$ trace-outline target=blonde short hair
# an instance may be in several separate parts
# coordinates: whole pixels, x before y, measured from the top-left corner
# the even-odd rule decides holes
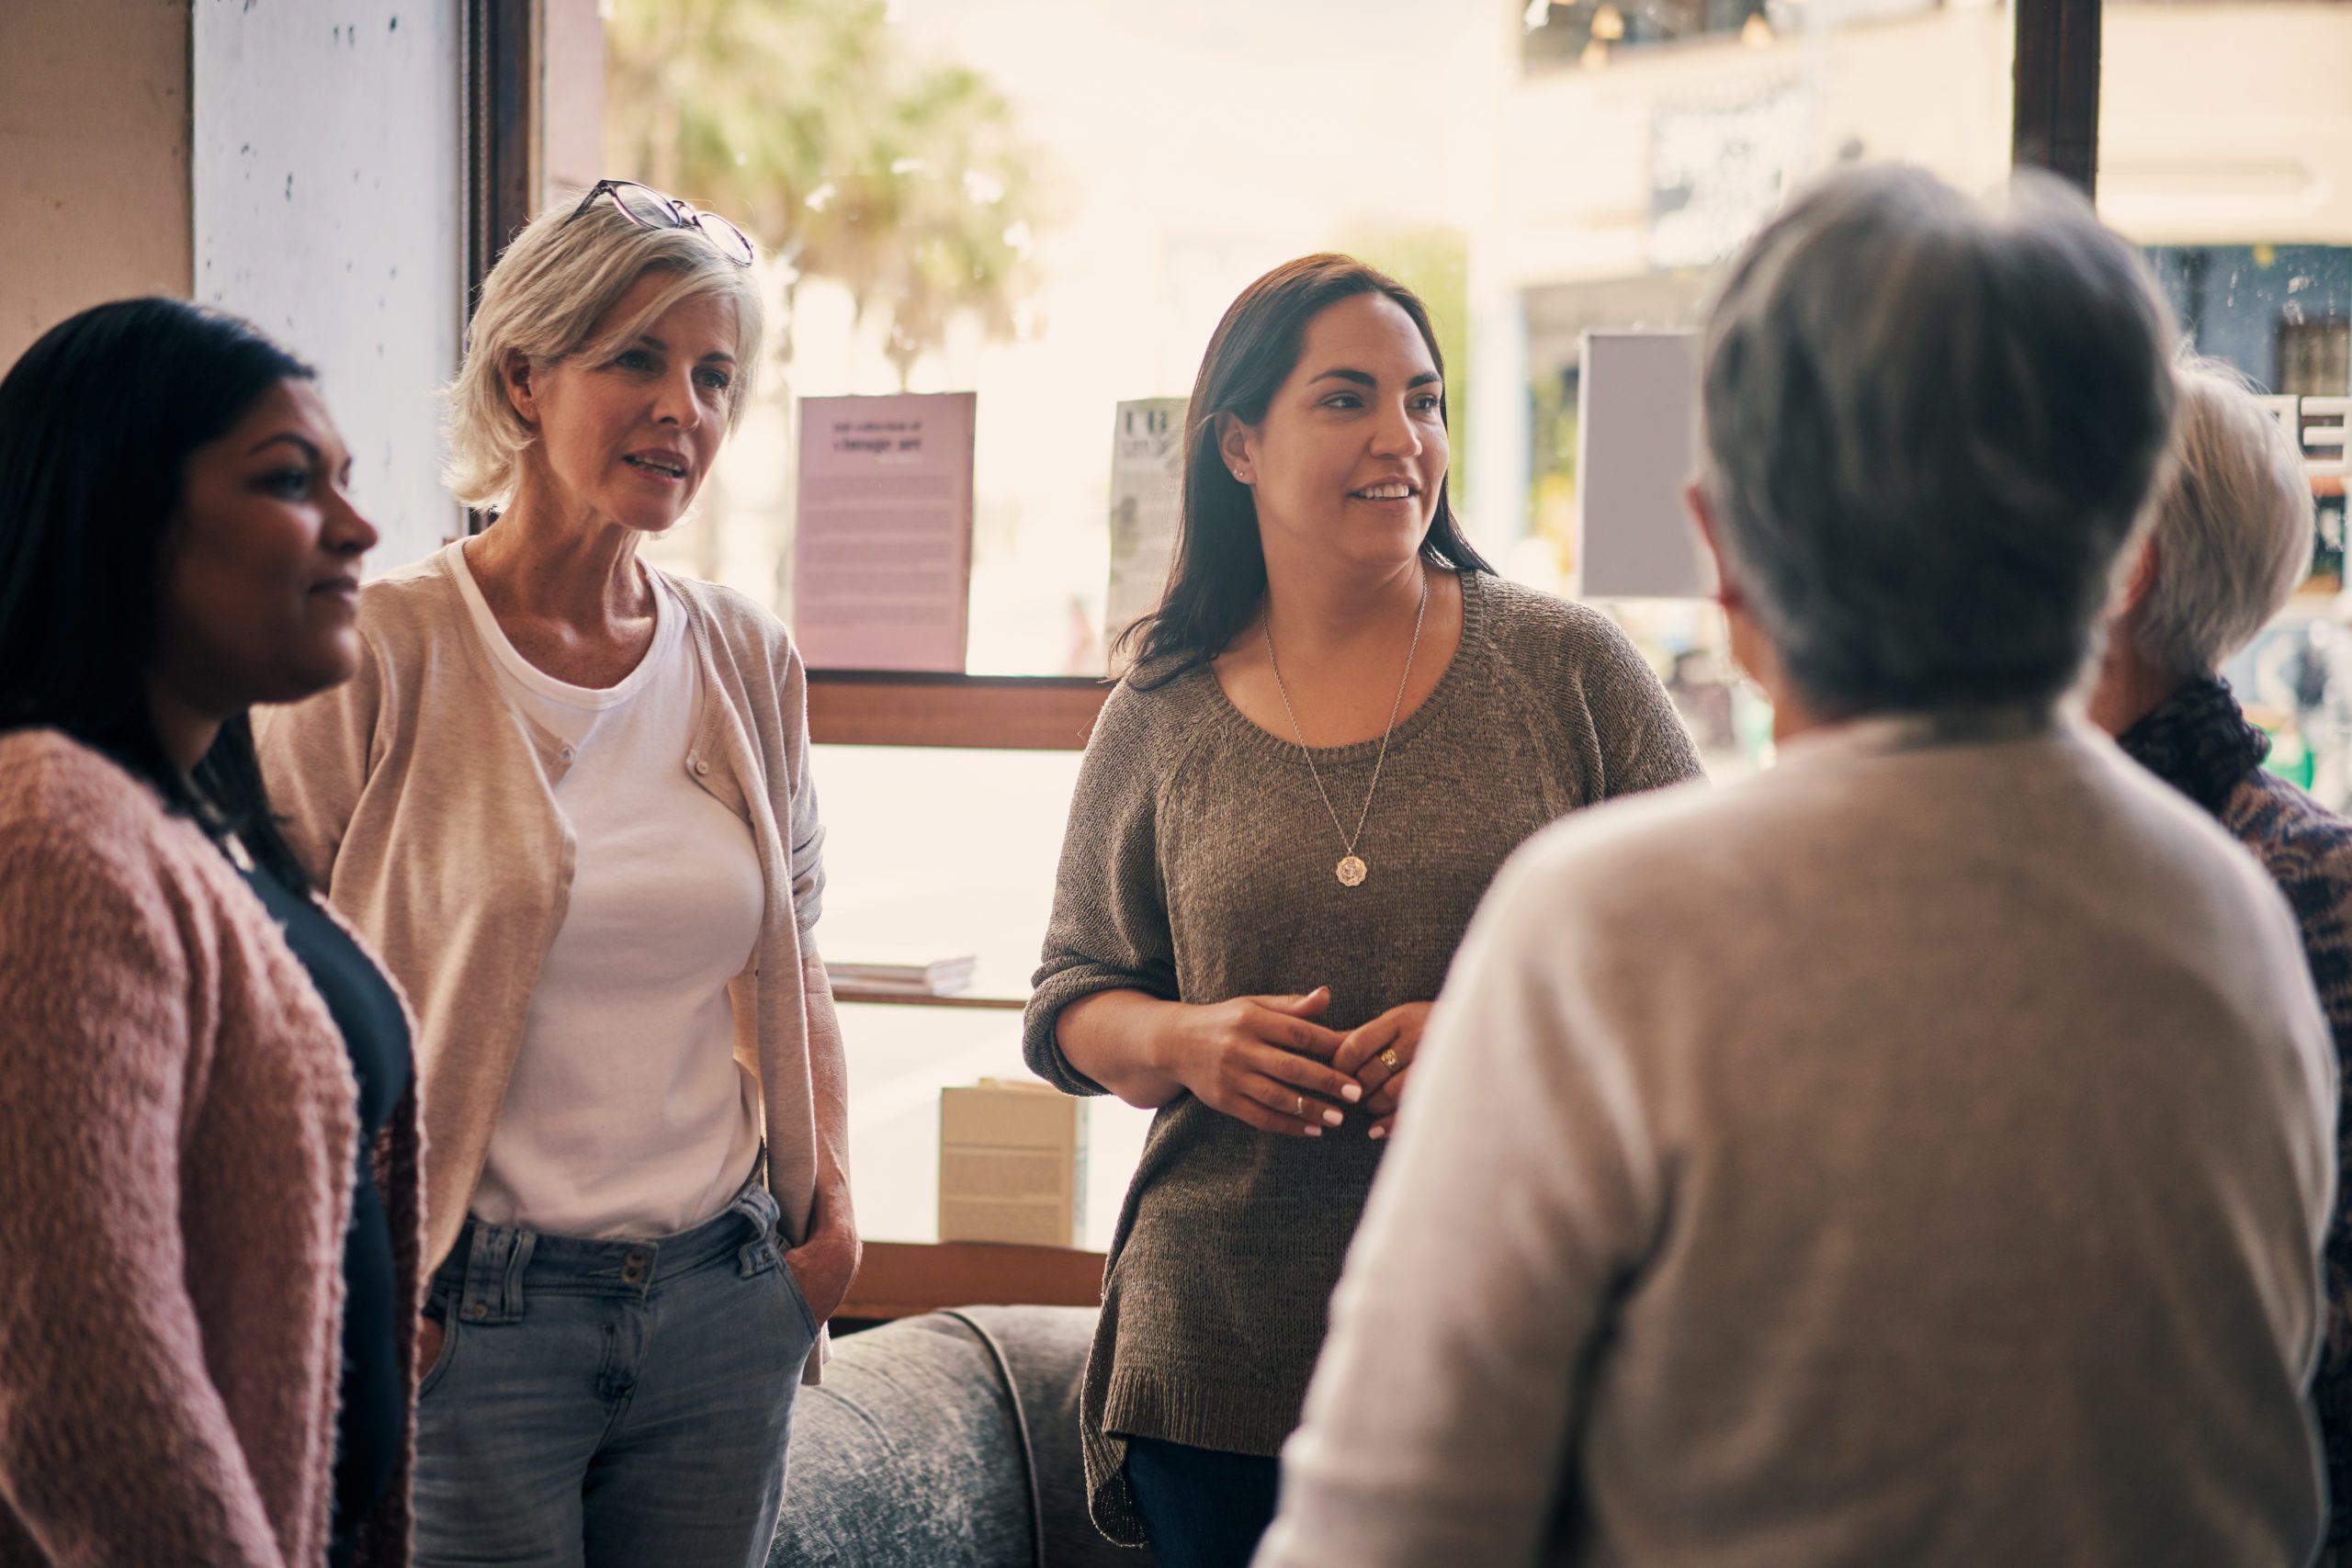
[[[2166,669],[2187,676],[2207,676],[2246,644],[2282,606],[2310,570],[2316,522],[2315,502],[2297,445],[2241,374],[2220,361],[2188,355],[2174,367],[2177,409],[2171,468],[2150,500],[2156,576],[2144,598],[2120,627],[2141,652]]]
[[[715,294],[735,301],[738,328],[735,371],[729,389],[728,429],[735,429],[752,390],[763,329],[763,310],[752,270],[724,256],[698,229],[642,227],[600,198],[575,219],[576,192],[536,217],[506,248],[486,280],[469,331],[465,359],[447,394],[447,488],[468,506],[496,511],[513,500],[524,455],[537,438],[508,399],[503,368],[511,354],[521,353],[535,366],[550,365],[576,355],[607,355],[683,299]],[[673,279],[629,320],[596,334],[598,321],[650,272],[673,273]]]

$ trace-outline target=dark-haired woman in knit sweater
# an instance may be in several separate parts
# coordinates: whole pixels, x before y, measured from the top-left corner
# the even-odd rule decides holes
[[[1698,761],[1661,686],[1622,634],[1598,614],[1498,581],[1464,539],[1446,502],[1448,456],[1442,367],[1425,309],[1409,289],[1345,257],[1291,262],[1251,285],[1228,310],[1210,345],[1188,411],[1182,534],[1174,581],[1096,726],[1070,814],[1054,914],[1025,1025],[1028,1061],[1069,1093],[1108,1093],[1159,1111],[1124,1207],[1080,1410],[1095,1522],[1115,1541],[1151,1544],[1166,1568],[1245,1563],[1272,1513],[1279,1447],[1293,1427],[1323,1337],[1326,1304],[1409,1080],[1429,1006],[1491,874],[1522,839],[1578,806],[1696,776]]]

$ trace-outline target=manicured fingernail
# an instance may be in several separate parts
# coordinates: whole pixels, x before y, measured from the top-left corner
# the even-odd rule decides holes
[[[1312,1137],[1318,1137],[1322,1135],[1324,1129],[1320,1125],[1310,1123],[1304,1125],[1304,1134]]]
[[[1376,1141],[1385,1138],[1387,1134],[1387,1128],[1376,1125],[1370,1130],[1369,1138]]]
[[[1351,1082],[1343,1086],[1340,1092],[1342,1099],[1351,1103],[1358,1102],[1363,1095],[1360,1085]]]
[[[1323,1113],[1323,1120],[1326,1124],[1331,1126],[1338,1126],[1341,1124],[1343,1120],[1342,1113],[1335,1109],[1326,1109]]]

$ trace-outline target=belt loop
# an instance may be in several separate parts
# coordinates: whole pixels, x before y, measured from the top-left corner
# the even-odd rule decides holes
[[[739,1248],[739,1272],[746,1278],[780,1261],[777,1229],[778,1207],[763,1180],[764,1149],[761,1161],[730,1206],[730,1211],[742,1216],[752,1236]]]
[[[505,1321],[520,1321],[524,1315],[526,1304],[524,1284],[526,1272],[535,1249],[537,1233],[525,1230],[513,1233],[514,1242],[505,1269],[501,1307]]]
[[[524,1312],[523,1274],[537,1237],[530,1232],[478,1224],[472,1225],[472,1237],[458,1309],[461,1322],[477,1325],[518,1322]]]

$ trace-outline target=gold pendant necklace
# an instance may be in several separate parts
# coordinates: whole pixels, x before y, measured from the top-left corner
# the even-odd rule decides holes
[[[1270,613],[1262,627],[1270,665],[1282,700],[1310,775],[1342,841],[1343,853],[1335,869],[1337,879],[1345,887],[1352,888],[1362,885],[1369,874],[1368,863],[1356,852],[1376,791],[1388,744],[1409,678],[1426,609],[1429,588],[1429,570],[1422,565],[1420,595],[1408,656],[1386,727],[1382,733],[1380,749],[1356,829],[1351,835],[1341,822],[1320,779],[1282,678],[1271,634]]]

